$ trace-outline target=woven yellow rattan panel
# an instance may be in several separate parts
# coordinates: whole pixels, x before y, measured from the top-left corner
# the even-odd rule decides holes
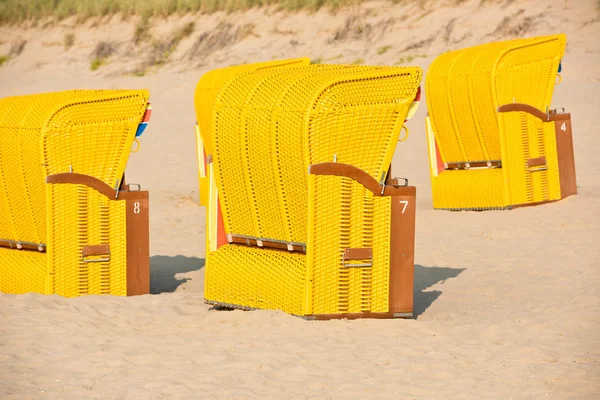
[[[71,166],[74,172],[91,175],[115,188],[120,184],[137,128],[146,110],[149,94],[147,90],[130,91],[117,90],[113,91],[103,91],[92,98],[85,101],[78,100],[60,108],[47,123],[44,132],[43,144],[46,173],[49,175],[68,171]]]
[[[432,124],[443,162],[457,162],[495,160],[501,159],[500,136],[496,112],[497,106],[514,101],[530,104],[542,109],[550,103],[559,61],[564,52],[565,38],[563,34],[553,36],[522,39],[491,43],[443,54],[434,60],[429,70],[426,82],[426,97]]]
[[[495,72],[493,76],[495,101],[496,106],[515,102],[527,104],[544,111],[550,107],[559,64],[564,54],[566,43],[566,35],[557,35],[530,39],[523,43],[519,43],[503,54],[497,65]]]
[[[555,126],[554,122],[542,122],[538,119],[526,113],[520,112],[505,113],[500,117],[503,128],[503,141],[506,151],[503,161],[504,178],[506,182],[506,192],[508,205],[515,205],[556,200],[561,198]],[[535,168],[528,168],[528,160],[545,156],[547,169]]]
[[[205,280],[205,289],[204,296],[207,301],[224,305],[264,309],[278,309],[292,314],[301,315],[305,292],[306,262],[304,254],[290,253],[283,251],[247,247],[242,245],[224,245],[214,252],[208,253]]]
[[[47,259],[46,254],[33,251],[25,251],[21,250],[0,248],[0,292],[10,294],[21,294],[30,292],[45,293],[46,285],[49,275],[47,265]]]
[[[311,188],[309,192],[314,206],[311,210],[310,242],[315,244],[309,249],[309,282],[312,282],[307,310],[307,314],[324,314],[374,312],[388,312],[389,308],[390,219],[391,215],[391,197],[376,197],[361,185],[350,179],[331,176],[310,176]],[[371,267],[344,267],[342,257],[346,248],[372,248],[373,258]],[[369,260],[354,260],[349,263],[371,262]]]
[[[507,42],[499,42],[446,53],[435,59],[429,69],[426,80],[426,98],[431,121],[442,158],[446,162],[493,160],[500,159],[500,150],[498,129],[492,92],[493,91],[491,78],[492,70],[501,51],[507,47]]]
[[[503,154],[503,164],[507,186],[507,197],[510,204],[525,204],[560,199],[560,184],[556,146],[555,128],[553,122],[543,123],[538,119],[524,113],[501,113],[498,116]],[[516,48],[505,55],[499,63],[498,71],[495,77],[497,105],[511,103],[515,97],[517,102],[531,105],[540,110],[545,111],[550,107],[559,63],[564,54],[566,39],[564,34],[552,37],[541,38],[533,45]],[[527,159],[546,157],[548,170],[530,171],[527,166]]]
[[[211,115],[215,99],[218,93],[224,84],[233,77],[242,73],[259,69],[276,67],[283,68],[300,65],[305,65],[309,64],[309,58],[299,58],[295,59],[277,60],[232,66],[224,68],[212,70],[205,73],[199,81],[196,87],[194,98],[196,115],[202,138],[203,144],[208,154],[212,154],[211,129]]]
[[[126,201],[111,200],[93,189],[81,185],[63,184],[51,184],[48,189],[48,204],[52,211],[49,223],[50,237],[48,258],[53,277],[51,284],[52,293],[67,297],[73,297],[86,294],[97,294],[126,295]],[[110,245],[110,262],[87,263],[82,260],[82,250],[85,245]],[[96,260],[102,257],[92,257]]]
[[[204,151],[208,155],[212,155],[211,122],[211,118],[214,102],[217,95],[224,84],[234,76],[246,72],[264,68],[271,68],[276,67],[283,68],[300,65],[306,65],[310,62],[308,58],[296,58],[298,59],[276,60],[271,61],[247,64],[212,70],[204,74],[197,84],[194,97],[195,101],[195,108],[197,119],[197,130],[196,134],[197,148],[197,154],[199,166],[199,171],[204,171]],[[207,206],[208,202],[209,180],[205,172],[199,172],[200,202],[201,205]]]
[[[39,244],[46,244],[45,175],[69,171],[70,166],[76,172],[91,175],[114,187],[120,182],[129,154],[130,149],[137,127],[145,111],[148,95],[148,91],[102,90],[77,90],[0,99],[0,239]]]
[[[452,170],[445,170],[436,177],[432,177],[432,184],[434,208],[456,210],[468,209],[477,210],[506,208],[509,204],[505,200],[505,187],[503,169],[490,169]]]
[[[382,172],[387,171],[403,121],[416,93],[421,77],[421,70],[417,68],[365,67],[334,65],[312,65],[293,68],[260,70],[238,75],[226,84],[216,98],[213,116],[213,141],[215,148],[213,160],[217,172],[216,179],[223,207],[225,228],[228,233],[293,242],[306,243],[307,211],[307,170],[309,164],[333,160],[336,155],[339,161],[356,165],[380,181]]]

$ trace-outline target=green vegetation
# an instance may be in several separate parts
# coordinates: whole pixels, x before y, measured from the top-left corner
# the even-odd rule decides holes
[[[323,61],[323,57],[318,57],[314,59],[311,59],[310,62],[312,64],[321,64]]]
[[[165,16],[173,14],[182,14],[190,12],[212,12],[222,10],[228,11],[243,10],[255,7],[271,5],[277,5],[286,10],[307,9],[317,9],[326,5],[333,7],[342,6],[348,4],[356,4],[357,0],[25,0],[0,0],[0,24],[10,23],[47,17],[65,18],[74,15],[83,18],[121,13],[125,16],[134,15],[140,15],[145,17],[154,16]]]
[[[365,60],[362,58],[358,58],[354,60],[353,60],[351,64],[355,64],[357,65],[364,64]]]
[[[415,58],[425,58],[428,56],[424,54],[418,54],[416,55],[409,55],[405,57],[401,57],[394,65],[399,65],[411,63]]]
[[[90,66],[90,70],[92,71],[96,71],[101,65],[105,64],[105,60],[100,58],[96,58],[91,62]]]
[[[99,42],[92,53],[92,60],[90,66],[91,71],[95,71],[101,66],[105,64],[107,59],[116,52],[116,50],[113,44],[109,42]]]
[[[0,66],[1,66],[6,62],[10,60],[10,57],[5,55],[1,56],[0,57]]]
[[[387,52],[391,47],[392,46],[387,45],[382,47],[381,47],[377,50],[377,54],[380,55],[381,55]]]

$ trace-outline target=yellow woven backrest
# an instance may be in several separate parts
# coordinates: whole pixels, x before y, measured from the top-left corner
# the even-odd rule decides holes
[[[122,177],[137,127],[145,111],[149,95],[147,91],[103,90],[77,90],[0,99],[0,240],[40,244],[46,244],[46,190],[45,177],[50,174],[72,171],[93,176],[114,187],[118,186]]]
[[[512,40],[486,44],[443,54],[434,60],[429,69],[426,80],[426,90],[427,104],[436,140],[443,162],[453,162],[494,161],[502,158],[497,106],[512,102],[526,103],[544,110],[550,103],[560,60],[564,53],[566,39],[564,35],[550,36]]]
[[[406,112],[413,101],[421,78],[421,70],[417,68],[402,68],[331,65],[311,65],[292,68],[277,68],[258,70],[238,75],[226,83],[215,100],[212,122],[213,161],[216,167],[216,179],[227,233],[295,243],[306,243],[308,202],[307,191],[307,174],[309,164],[331,161],[336,157],[339,162],[352,164],[366,171],[377,180],[387,171]]]
[[[308,58],[299,58],[295,59],[277,60],[263,62],[239,65],[216,69],[206,72],[201,78],[197,84],[194,97],[196,113],[203,144],[208,154],[212,154],[212,148],[210,128],[210,118],[214,102],[217,95],[220,90],[225,83],[234,76],[246,72],[264,68],[285,67],[300,65],[306,65],[310,62]]]
[[[209,208],[208,200],[210,189],[209,179],[206,168],[204,155],[208,156],[213,154],[210,129],[211,125],[211,116],[214,102],[217,95],[224,84],[235,75],[259,69],[276,67],[283,68],[309,64],[309,58],[297,58],[295,59],[277,60],[232,66],[209,71],[204,74],[197,84],[194,97],[197,122],[196,137],[199,181],[200,199],[200,204]],[[210,238],[210,231],[206,238]]]

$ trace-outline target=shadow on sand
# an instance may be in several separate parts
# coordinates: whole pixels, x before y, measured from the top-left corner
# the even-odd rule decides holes
[[[417,318],[440,296],[442,292],[437,290],[427,291],[424,290],[438,283],[442,283],[451,278],[455,278],[465,270],[462,268],[433,267],[426,267],[419,265],[415,265],[414,308],[414,317]]]
[[[201,258],[180,256],[159,256],[152,256],[150,260],[151,278],[151,284],[150,293],[155,294],[169,292],[173,292],[190,278],[175,277],[177,274],[197,271],[203,268],[205,264],[205,260]],[[426,289],[438,283],[442,283],[449,279],[456,277],[465,270],[458,268],[436,267],[426,267],[419,265],[415,265],[414,308],[414,317],[417,318],[443,293],[438,290],[426,291]]]
[[[177,274],[190,272],[199,270],[204,267],[205,260],[201,258],[180,256],[163,256],[159,255],[150,257],[150,294],[157,294],[167,292],[173,292],[182,284],[191,278],[176,278]]]

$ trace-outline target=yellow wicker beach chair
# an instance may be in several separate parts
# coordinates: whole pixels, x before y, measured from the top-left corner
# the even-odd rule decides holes
[[[149,116],[148,92],[144,90],[81,90],[4,98],[0,100],[0,292],[16,294],[34,292],[72,297],[87,294],[133,295],[149,292],[148,192],[134,191],[124,181],[124,172],[133,142],[146,126]]]
[[[308,58],[299,58],[295,59],[275,60],[264,62],[246,64],[211,70],[205,73],[198,82],[195,92],[195,104],[198,111],[198,119],[196,127],[196,135],[198,166],[198,170],[200,193],[200,205],[208,206],[209,181],[206,169],[206,155],[212,153],[212,149],[210,129],[210,116],[212,112],[212,106],[219,91],[224,84],[235,75],[259,69],[278,67],[283,68],[301,65],[308,65],[310,62]]]
[[[427,127],[434,209],[467,210],[503,209],[558,200],[576,193],[575,171],[573,153],[570,114],[550,109],[553,91],[566,43],[565,34],[491,43],[443,54],[434,60],[428,72],[426,82],[426,94],[428,110]]]
[[[206,103],[196,98],[196,112],[200,126],[210,125],[210,146],[206,157],[210,177],[209,208],[222,208],[222,228],[217,221],[217,215],[207,217],[207,237],[222,229],[223,240],[216,239],[207,242],[205,302],[219,306],[247,309],[276,309],[311,319],[408,317],[412,315],[413,293],[415,188],[388,176],[389,167],[404,121],[418,91],[422,73],[420,68],[309,65],[302,62],[284,67],[253,68],[224,80],[211,105],[210,121],[206,122]]]

